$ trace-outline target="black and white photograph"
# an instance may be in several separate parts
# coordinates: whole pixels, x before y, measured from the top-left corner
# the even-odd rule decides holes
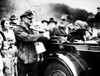
[[[0,0],[0,76],[100,76],[100,0]]]

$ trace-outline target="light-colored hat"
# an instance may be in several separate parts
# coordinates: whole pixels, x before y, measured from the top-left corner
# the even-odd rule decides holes
[[[84,22],[80,20],[78,20],[75,22],[75,26],[80,26],[80,29],[84,29]]]
[[[19,17],[22,19],[24,17],[31,18],[29,19],[33,18],[34,15],[32,11],[31,10],[27,10],[27,11]]]

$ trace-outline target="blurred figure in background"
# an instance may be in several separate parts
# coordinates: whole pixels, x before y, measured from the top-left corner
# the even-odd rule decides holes
[[[100,7],[97,7],[97,12],[95,16],[95,18],[97,22],[100,21]]]
[[[8,41],[8,39],[12,39],[13,45],[16,41],[15,36],[13,30],[10,29],[10,23],[9,19],[5,18],[4,17],[1,21],[1,27],[2,31],[4,34],[6,38],[6,41]]]
[[[69,34],[68,39],[68,40],[72,42],[77,41],[77,42],[82,41],[82,42],[86,40],[85,35],[85,31],[84,22],[80,20],[76,20],[73,27],[74,31]]]
[[[50,18],[48,22],[48,26],[51,31],[55,26],[57,23],[58,22],[53,19],[55,18]]]
[[[4,42],[4,46],[2,52],[3,54],[4,66],[5,64],[4,68],[4,72],[5,76],[18,76],[17,71],[17,55],[18,51],[16,47],[16,46],[10,44],[6,42]]]
[[[5,37],[3,33],[0,31],[0,76],[4,76],[4,64],[2,51],[4,46],[3,42],[5,41]]]
[[[7,42],[4,42],[4,46],[2,52],[4,57],[3,58],[5,67],[4,65],[4,72],[5,76],[17,76],[17,70],[15,66],[16,66],[17,62],[16,59],[17,61],[17,55],[18,51],[16,47],[17,46],[12,45]]]
[[[53,33],[53,28],[56,27],[57,23],[58,22],[53,19],[55,18],[50,18],[48,22],[48,28],[51,36]]]
[[[93,17],[89,18],[88,18],[86,22],[87,22],[87,24],[89,25],[85,26],[86,30],[86,40],[92,40],[96,38],[97,36],[97,29],[95,27],[95,18]]]
[[[18,23],[18,19],[15,15],[11,15],[10,19],[9,17],[10,23],[10,29],[12,29],[12,30],[16,28],[18,24],[16,23]]]
[[[10,23],[9,19],[5,18],[4,17],[1,21],[2,33],[4,34],[5,38],[3,50],[2,51],[4,56],[3,60],[4,58],[4,62],[5,66],[3,67],[5,67],[4,72],[5,72],[5,76],[14,76],[14,63],[15,57],[15,53],[17,50],[16,46],[14,44],[16,40],[15,41],[15,36],[13,30],[10,29]]]
[[[76,20],[74,24],[74,28],[75,30],[80,29],[85,29],[83,21],[79,20]]]
[[[49,22],[46,20],[42,20],[41,22],[45,28],[46,27],[47,27]]]
[[[42,25],[41,26],[44,31],[48,31],[49,30],[48,26],[49,22],[47,20],[43,20],[41,21]]]

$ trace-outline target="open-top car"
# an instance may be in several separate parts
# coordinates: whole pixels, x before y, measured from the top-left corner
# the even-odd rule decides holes
[[[73,42],[69,43],[65,42],[66,43],[60,43],[58,39],[60,37],[51,37],[51,39],[47,41],[43,42],[46,50],[45,52],[39,54],[39,59],[38,64],[39,70],[38,72],[39,76],[94,76],[99,75],[99,71],[100,67],[99,62],[100,64],[100,50],[99,52],[100,48],[99,43],[95,42],[95,41],[79,42]]]

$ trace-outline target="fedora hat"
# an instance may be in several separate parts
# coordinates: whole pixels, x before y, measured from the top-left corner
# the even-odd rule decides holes
[[[48,23],[48,21],[47,20],[43,20],[40,22],[44,23],[44,22]]]
[[[57,24],[57,21],[54,20],[54,18],[50,18],[49,21],[49,23],[53,23]]]
[[[19,17],[22,19],[24,17],[32,19],[30,18],[33,18],[33,14],[32,11],[28,10],[27,11]]]
[[[8,19],[11,20],[17,20],[18,18],[14,15],[10,15],[12,16]]]
[[[100,7],[97,7],[97,9],[100,9]]]

